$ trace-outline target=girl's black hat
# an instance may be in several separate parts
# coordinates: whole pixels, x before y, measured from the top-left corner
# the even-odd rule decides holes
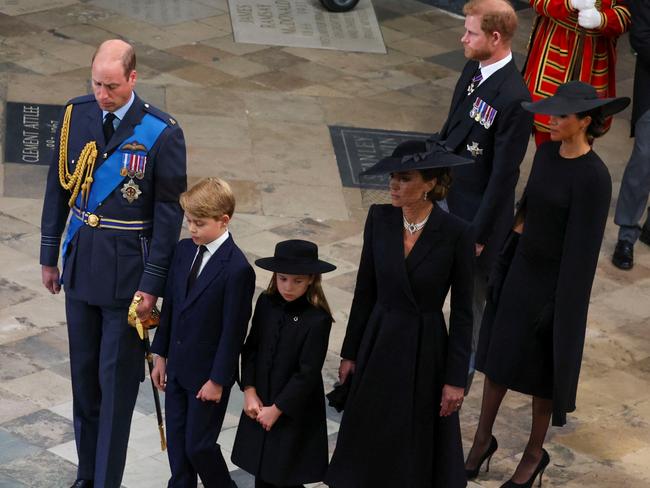
[[[318,249],[317,245],[309,241],[295,239],[291,240],[282,241],[276,244],[273,257],[260,258],[255,261],[256,265],[267,270],[278,273],[302,275],[326,273],[335,270],[336,266],[324,261],[318,259]]]
[[[630,97],[604,98],[600,98],[597,93],[594,87],[586,83],[579,81],[570,81],[559,86],[555,94],[551,97],[534,102],[521,102],[522,107],[529,112],[555,116],[581,113],[600,108],[604,116],[610,116],[623,110],[630,104]]]
[[[423,142],[415,141],[408,145],[400,145],[393,153],[390,157],[383,158],[370,168],[360,173],[363,175],[372,175],[405,172],[415,170],[422,170],[438,168],[445,168],[473,163],[474,160],[460,156],[446,149],[443,145],[436,142],[432,144],[428,145]],[[422,152],[411,152],[421,148]]]

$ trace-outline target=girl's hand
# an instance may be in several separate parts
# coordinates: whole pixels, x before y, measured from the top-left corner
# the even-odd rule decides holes
[[[244,390],[244,412],[250,419],[256,420],[263,406],[261,399],[258,396],[254,387],[249,387]]]
[[[159,390],[164,392],[166,385],[166,358],[158,356],[155,361],[155,365],[153,370],[151,372],[151,378],[153,382],[155,387]]]
[[[464,388],[450,385],[444,385],[442,393],[440,416],[444,417],[448,416],[457,411],[461,408],[464,397]]]
[[[269,407],[261,407],[260,411],[257,416],[256,420],[266,431],[270,431],[271,429],[282,413],[274,404]]]
[[[216,383],[209,379],[201,388],[197,394],[196,398],[203,401],[213,401],[217,403],[220,402],[223,390],[222,386]]]
[[[339,381],[341,384],[346,382],[347,376],[354,373],[356,364],[355,361],[350,360],[346,359],[342,359],[340,363],[338,374],[339,374]]]

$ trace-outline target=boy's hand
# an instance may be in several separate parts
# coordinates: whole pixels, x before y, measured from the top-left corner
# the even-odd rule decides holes
[[[209,379],[201,388],[197,394],[196,398],[203,401],[213,401],[219,403],[221,399],[223,390],[223,386],[218,384]]]
[[[270,431],[273,426],[282,413],[274,404],[269,407],[261,407],[256,419],[266,431]]]
[[[244,413],[249,417],[254,420],[256,420],[263,406],[261,399],[258,396],[254,387],[249,387],[244,390]]]
[[[156,388],[161,391],[165,391],[166,385],[166,358],[158,356],[155,361],[155,366],[151,373],[151,378]]]

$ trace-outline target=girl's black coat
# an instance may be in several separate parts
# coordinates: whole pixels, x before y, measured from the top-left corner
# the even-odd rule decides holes
[[[326,312],[311,305],[304,296],[289,304],[280,297],[263,293],[258,299],[253,318],[251,330],[242,351],[242,387],[255,386],[258,395],[265,406],[276,405],[283,413],[268,433],[255,421],[242,413],[233,449],[232,459],[235,464],[263,480],[276,485],[294,485],[321,481],[327,468],[328,446],[323,383],[321,373],[327,349],[332,320]]]

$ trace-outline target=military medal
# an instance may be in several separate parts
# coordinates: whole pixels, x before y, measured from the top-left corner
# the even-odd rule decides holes
[[[467,147],[467,151],[471,153],[472,157],[476,158],[478,155],[482,155],[483,153],[483,149],[479,147],[478,143],[474,141],[473,141],[471,145],[467,144],[466,149]]]
[[[489,129],[494,121],[498,111],[485,102],[481,98],[477,97],[469,113],[470,118],[472,118],[482,126],[487,129]]]
[[[143,179],[145,175],[146,164],[147,160],[147,147],[136,141],[132,141],[124,144],[120,149],[123,153],[123,166],[119,173],[123,176],[128,176],[131,178]]]
[[[136,200],[142,193],[139,187],[132,178],[128,182],[124,184],[121,190],[123,197],[130,203]]]

